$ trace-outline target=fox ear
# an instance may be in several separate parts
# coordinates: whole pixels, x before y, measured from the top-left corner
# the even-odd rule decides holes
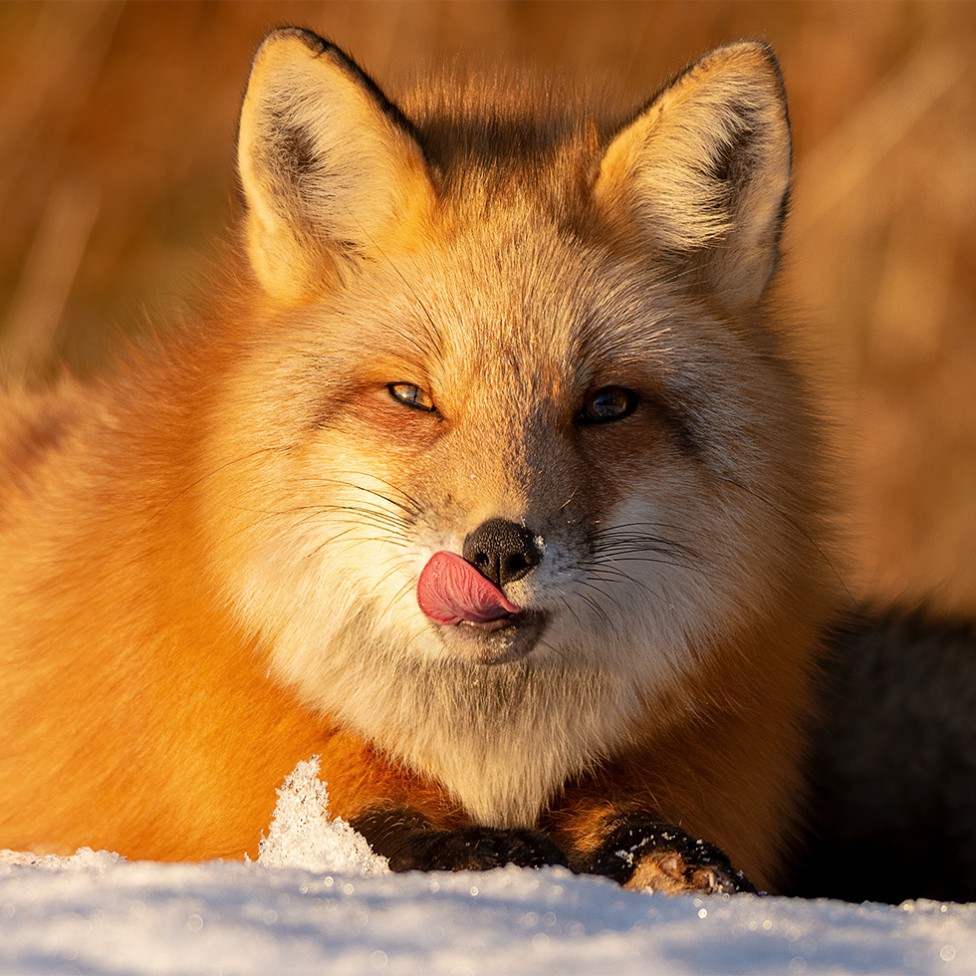
[[[743,308],[759,301],[775,268],[790,179],[791,151],[788,116],[782,80],[774,54],[763,44],[743,42],[716,49],[687,68],[612,140],[603,158],[594,192],[597,205],[614,221],[678,259],[680,265],[698,272],[727,308]]]
[[[266,292],[284,302],[299,302],[319,293],[345,262],[391,250],[417,232],[433,204],[434,194],[422,152],[406,119],[359,67],[340,50],[309,31],[285,27],[268,34],[255,56],[241,115],[238,142],[238,166],[247,207],[247,244],[250,261]]]

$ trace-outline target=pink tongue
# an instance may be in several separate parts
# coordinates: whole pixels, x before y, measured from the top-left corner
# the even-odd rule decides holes
[[[486,623],[519,613],[521,609],[508,601],[502,592],[463,558],[451,552],[441,551],[434,554],[425,567],[419,579],[417,591],[419,607],[430,619],[443,624],[454,624],[464,621],[475,623]]]

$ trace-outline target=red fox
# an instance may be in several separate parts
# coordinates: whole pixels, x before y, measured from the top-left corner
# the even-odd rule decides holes
[[[351,822],[395,870],[558,864],[662,892],[772,889],[793,827],[802,745],[823,624],[836,606],[815,419],[777,327],[771,292],[790,182],[791,142],[783,84],[774,54],[761,43],[736,43],[707,53],[624,120],[544,88],[505,84],[433,85],[395,103],[341,50],[304,29],[273,31],[257,50],[240,119],[238,161],[244,204],[241,256],[212,305],[161,349],[132,351],[102,381],[6,395],[0,428],[0,847],[51,853],[103,846],[132,858],[197,859],[252,855],[275,806],[275,788],[300,760],[319,754],[333,814]]]

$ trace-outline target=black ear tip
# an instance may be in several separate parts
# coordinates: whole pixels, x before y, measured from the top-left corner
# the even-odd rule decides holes
[[[259,45],[256,56],[273,45],[289,39],[299,41],[313,58],[328,57],[335,62],[352,69],[353,73],[362,72],[353,58],[337,45],[306,28],[294,26],[282,26],[274,29],[267,33]]]
[[[292,38],[301,41],[316,57],[334,46],[314,32],[305,28],[294,26],[283,26],[271,30],[264,38],[261,44],[262,47],[270,43],[288,38]]]

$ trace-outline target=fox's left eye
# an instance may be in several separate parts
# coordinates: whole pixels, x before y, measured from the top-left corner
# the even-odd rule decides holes
[[[430,394],[421,388],[413,384],[401,382],[387,384],[387,388],[392,398],[400,403],[415,409],[427,412],[436,412],[436,407]]]
[[[598,424],[618,420],[630,415],[637,406],[637,395],[632,391],[621,387],[609,386],[598,390],[588,396],[576,418],[578,424]]]

